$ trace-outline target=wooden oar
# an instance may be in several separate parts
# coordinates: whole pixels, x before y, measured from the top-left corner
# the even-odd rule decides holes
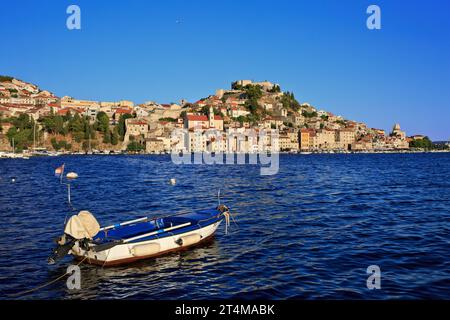
[[[108,226],[108,227],[101,228],[100,231],[105,231],[119,227],[120,227],[136,223],[145,221],[150,219],[147,217],[143,218],[142,218],[130,221],[115,225]]]
[[[176,217],[180,216],[187,215],[187,213],[181,213],[177,214],[164,216],[155,217],[151,218],[149,217],[145,217],[129,221],[118,224],[105,227],[102,228],[98,231],[105,231],[117,228],[140,222],[151,221],[155,221],[161,219]]]
[[[125,244],[131,242],[148,237],[158,234],[160,234],[164,233],[178,229],[180,229],[191,225],[191,222],[187,223],[171,227],[163,229],[157,230],[153,232],[138,236],[124,240],[108,243],[103,244],[92,247],[93,252],[100,252],[105,251],[111,249],[116,246],[121,244]]]

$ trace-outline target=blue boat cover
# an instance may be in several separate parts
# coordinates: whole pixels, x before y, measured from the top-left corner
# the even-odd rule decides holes
[[[123,226],[118,225],[113,229],[105,231],[100,231],[94,238],[95,241],[100,243],[127,239],[141,235],[187,223],[191,223],[190,226],[178,229],[171,232],[161,233],[144,239],[140,239],[137,241],[146,241],[155,238],[160,238],[169,235],[187,232],[201,228],[214,223],[222,219],[219,211],[215,209],[209,209],[196,212],[179,215],[169,216],[164,218],[160,218],[150,221],[139,222],[135,224]]]

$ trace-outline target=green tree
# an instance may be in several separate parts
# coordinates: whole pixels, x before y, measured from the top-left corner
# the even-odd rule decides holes
[[[18,132],[17,128],[15,127],[11,127],[8,131],[6,135],[7,135],[8,139],[11,141],[15,136]]]
[[[241,85],[237,83],[239,82],[233,82],[231,86],[233,90],[242,90],[245,88]]]
[[[97,143],[95,141],[91,141],[90,145],[88,140],[84,140],[86,141],[83,141],[82,145],[82,149],[85,151],[90,151],[90,147],[91,149],[95,149],[97,147]]]
[[[84,138],[84,132],[76,132],[72,133],[72,135],[74,139],[77,143],[81,143]]]
[[[65,135],[67,132],[67,128],[64,127],[64,120],[62,116],[56,115],[51,115],[45,118],[44,118],[43,122],[44,130],[52,134],[61,134]]]
[[[280,93],[281,91],[281,87],[279,85],[275,85],[274,87],[273,85],[273,88],[269,90],[269,92],[274,93]]]
[[[75,133],[80,133],[84,132],[85,124],[85,119],[81,117],[78,113],[74,113],[76,114],[69,120],[68,127],[70,132]]]
[[[105,133],[104,134],[103,139],[103,143],[108,144],[112,143],[111,142],[111,133],[109,130]]]
[[[85,151],[89,151],[89,145],[88,141],[83,141],[82,145],[82,149]]]
[[[294,94],[290,92],[286,92],[282,95],[281,99],[281,103],[282,103],[284,108],[291,110],[297,110],[300,106],[299,102],[296,100]]]
[[[314,111],[310,112],[307,112],[305,109],[302,113],[302,116],[306,118],[314,118],[318,116],[318,113]]]
[[[132,141],[134,142],[129,143],[127,147],[127,151],[132,152],[139,152],[144,150],[145,149],[144,146],[136,141]]]
[[[203,106],[200,111],[200,113],[204,115],[209,116],[210,108],[210,106]],[[213,111],[214,115],[220,116],[222,117],[224,116],[222,112],[218,109],[213,107]]]
[[[15,127],[13,127],[8,130],[7,136],[10,142],[10,146],[15,146],[16,151],[20,152],[24,150],[24,149],[28,149],[31,145],[33,140],[33,130],[29,129],[25,129],[19,130]],[[14,143],[13,142],[14,139]]]
[[[51,141],[52,146],[56,152],[62,149],[67,150],[71,150],[72,146],[72,145],[68,143],[64,140],[62,140],[58,142],[56,139],[57,138],[52,138]]]
[[[109,119],[108,115],[104,112],[99,112],[96,117],[96,127],[97,131],[99,131],[103,133],[105,133],[109,132]]]
[[[124,114],[120,116],[118,124],[118,133],[122,142],[124,139],[124,138],[126,131],[126,119],[134,118],[133,117],[133,116],[129,114]]]
[[[165,117],[167,118],[160,118],[159,121],[170,122],[177,122],[177,119],[169,117]]]
[[[252,100],[256,100],[260,99],[263,95],[262,87],[258,85],[247,85],[245,88],[245,92],[247,99]]]
[[[252,99],[245,101],[245,106],[247,110],[251,112],[251,114],[255,115],[257,112],[259,108],[259,105],[257,101],[258,100]]]
[[[59,144],[56,139],[57,138],[52,138],[51,141],[52,146],[55,151],[59,151],[61,148]]]
[[[34,120],[28,115],[26,114],[22,114],[18,116],[20,117],[14,118],[12,122],[14,126],[20,130],[33,128],[34,124]]]
[[[283,123],[286,127],[293,128],[293,126],[294,126],[292,122],[285,122]]]
[[[72,118],[72,113],[69,111],[71,110],[67,111],[65,115],[63,117],[64,122],[70,122],[73,117]]]
[[[0,75],[0,82],[11,82],[14,78],[9,76]]]
[[[242,116],[240,116],[234,119],[239,122],[240,122],[241,126],[242,124],[243,123],[248,121],[247,117],[240,115]]]
[[[88,140],[90,139],[94,139],[96,138],[95,131],[92,125],[90,125],[89,121],[85,121],[84,124],[84,139]]]
[[[430,150],[434,148],[434,146],[432,142],[429,138],[430,137],[425,137],[425,138],[417,140],[414,140],[410,142],[410,147],[413,148],[418,148],[423,149]]]
[[[65,149],[68,151],[72,149],[72,144],[66,143],[66,145]]]
[[[117,125],[111,133],[111,144],[115,146],[116,145],[119,143],[119,139],[118,128]]]

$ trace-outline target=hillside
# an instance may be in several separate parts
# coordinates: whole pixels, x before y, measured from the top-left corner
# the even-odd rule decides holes
[[[187,115],[209,115],[210,109],[223,121],[222,130],[252,128],[277,129],[280,134],[281,150],[292,151],[341,151],[388,150],[409,149],[409,144],[420,147],[430,145],[415,141],[426,140],[424,136],[407,137],[397,123],[388,135],[384,130],[369,127],[364,123],[347,119],[306,103],[298,101],[294,93],[282,90],[281,86],[268,81],[256,82],[248,80],[239,80],[232,83],[230,89],[220,89],[214,94],[193,103],[183,101],[179,104],[159,104],[151,101],[137,105],[130,101],[109,102],[81,100],[70,97],[59,98],[49,91],[41,89],[37,86],[8,76],[0,76],[0,141],[0,148],[7,140],[11,145],[13,138],[18,150],[32,148],[36,136],[43,147],[57,150],[78,151],[87,149],[89,141],[91,148],[111,150],[145,150],[147,142],[158,146],[155,150],[169,152],[171,147],[170,134],[175,128],[189,127]],[[128,127],[126,120],[130,118],[138,118]]]

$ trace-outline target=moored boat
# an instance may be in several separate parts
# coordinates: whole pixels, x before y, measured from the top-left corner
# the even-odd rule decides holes
[[[49,264],[53,264],[68,254],[72,255],[79,260],[82,260],[90,264],[105,266],[115,266],[134,262],[139,260],[152,258],[172,252],[186,249],[200,244],[212,238],[224,218],[229,223],[229,210],[224,204],[212,210],[204,210],[192,213],[174,215],[160,218],[143,218],[101,228],[95,217],[89,211],[83,211],[69,219],[65,227],[64,235],[57,240],[58,246],[48,260]]]

